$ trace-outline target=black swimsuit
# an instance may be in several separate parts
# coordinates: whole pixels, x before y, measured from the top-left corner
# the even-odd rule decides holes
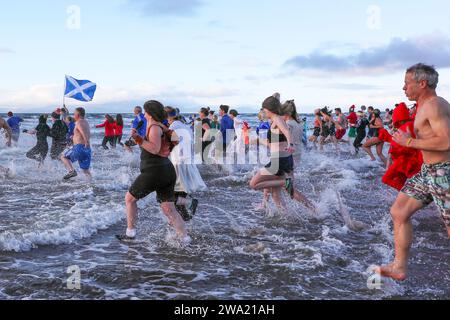
[[[272,155],[271,162],[264,167],[273,175],[278,176],[283,176],[292,173],[294,169],[294,163],[293,156],[291,155],[283,157],[279,156]],[[269,143],[276,143],[287,142],[287,139],[285,135],[281,133],[276,133],[272,132],[272,127],[268,132],[268,139]]]
[[[157,193],[157,199],[159,203],[171,202],[175,202],[176,199],[174,191],[177,178],[175,169],[169,158],[162,157],[151,153],[142,148],[140,170],[141,168],[141,173],[129,190],[130,194],[138,200],[145,198],[150,194],[156,191]],[[165,138],[164,133],[162,138]],[[148,141],[147,138],[144,140]]]

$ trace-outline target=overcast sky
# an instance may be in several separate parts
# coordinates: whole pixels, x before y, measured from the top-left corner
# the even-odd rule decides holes
[[[311,112],[315,107],[328,105],[347,109],[352,104],[363,104],[386,108],[406,99],[402,91],[405,68],[417,62],[435,64],[441,74],[439,93],[450,99],[450,4],[442,0],[414,2],[404,0],[388,1],[343,0],[337,1],[265,0],[108,0],[34,1],[17,0],[0,3],[0,111],[44,111],[62,104],[64,74],[80,79],[88,79],[98,83],[98,91],[93,103],[85,104],[90,112],[127,111],[149,99],[158,99],[166,105],[173,105],[190,112],[204,106],[216,107],[221,104],[228,104],[244,112],[258,110],[264,98],[277,91],[281,93],[283,99],[294,99],[302,112]],[[69,106],[80,105],[72,100],[67,100]]]

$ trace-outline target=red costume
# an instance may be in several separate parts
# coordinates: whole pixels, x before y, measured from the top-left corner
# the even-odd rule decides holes
[[[351,112],[347,118],[348,119],[348,123],[352,126],[353,124],[353,126],[357,124],[357,119],[358,121],[357,115],[354,111],[352,112]]]
[[[411,178],[421,171],[423,163],[423,157],[421,151],[411,148],[401,146],[394,141],[387,130],[380,130],[379,139],[383,141],[391,144],[390,152],[393,162],[385,174],[382,179],[383,183],[401,191],[408,178]],[[403,132],[410,132],[413,138],[416,138],[414,131],[414,119],[411,118],[408,108],[405,103],[400,103],[393,113],[393,121],[394,127]]]
[[[104,123],[96,126],[96,128],[105,128],[105,137],[114,137],[115,135],[115,129],[114,131],[115,126],[114,122],[112,123],[108,122],[110,121],[105,121]]]

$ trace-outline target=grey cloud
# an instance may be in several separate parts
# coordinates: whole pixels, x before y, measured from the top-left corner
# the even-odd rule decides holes
[[[197,12],[205,3],[201,0],[128,0],[128,4],[133,8],[137,10],[140,10],[143,14],[153,16],[191,16],[197,13]]]
[[[347,72],[359,72],[388,73],[394,71],[403,70],[411,65],[420,62],[432,64],[439,68],[446,68],[450,67],[450,41],[447,37],[431,35],[418,38],[408,39],[393,38],[387,45],[366,49],[354,54],[342,55],[324,53],[318,50],[308,55],[302,55],[296,56],[285,62],[285,66],[292,67],[297,70],[307,70]]]

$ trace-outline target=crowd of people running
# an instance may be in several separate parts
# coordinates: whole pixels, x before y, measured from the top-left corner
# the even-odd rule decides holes
[[[377,161],[371,149],[375,147],[380,160],[387,169],[381,181],[401,192],[391,210],[394,226],[396,256],[393,264],[378,268],[377,273],[400,281],[406,279],[408,255],[412,241],[411,217],[416,212],[434,201],[439,207],[450,237],[450,104],[436,94],[439,75],[434,67],[419,64],[407,69],[404,90],[409,100],[415,102],[411,109],[404,103],[397,104],[393,110],[386,109],[384,114],[378,109],[363,106],[357,111],[355,106],[351,106],[347,115],[338,107],[333,112],[327,107],[315,110],[311,136],[307,138],[308,129],[305,119],[300,118],[294,99],[282,103],[280,94],[276,93],[264,100],[258,118],[260,122],[256,128],[252,128],[236,111],[225,105],[220,106],[218,115],[209,108],[202,108],[198,115],[185,118],[178,109],[153,100],[146,102],[143,107],[135,107],[130,138],[122,144],[124,124],[122,115],[112,116],[106,114],[104,122],[94,127],[105,129],[102,149],[122,147],[129,152],[140,149],[141,153],[140,174],[127,192],[125,199],[127,218],[127,228],[125,233],[116,237],[121,241],[133,241],[137,235],[136,227],[138,210],[137,202],[156,191],[157,200],[182,243],[189,244],[191,240],[185,224],[195,216],[199,203],[194,194],[207,188],[193,159],[198,155],[201,163],[235,163],[241,155],[245,164],[250,162],[250,149],[257,150],[257,163],[265,162],[258,169],[249,184],[252,189],[262,191],[264,208],[271,197],[280,209],[287,208],[281,193],[286,194],[312,212],[316,211],[314,203],[296,189],[294,172],[301,172],[301,156],[309,139],[315,149],[322,150],[327,143],[333,144],[336,151],[340,151],[340,144],[351,144],[357,155],[362,147],[372,161]],[[87,177],[91,178],[90,168],[92,159],[90,126],[86,119],[85,108],[76,108],[73,117],[65,107],[51,113],[52,128],[48,127],[46,115],[40,116],[38,125],[32,130],[20,130],[21,118],[9,112],[7,121],[0,117],[0,127],[5,130],[7,147],[16,144],[21,133],[37,136],[37,145],[27,153],[27,157],[42,164],[49,152],[48,137],[52,140],[50,154],[53,160],[59,159],[69,171],[63,180],[69,180],[79,175],[72,165],[76,161]],[[385,143],[390,145],[388,156],[383,153]]]

